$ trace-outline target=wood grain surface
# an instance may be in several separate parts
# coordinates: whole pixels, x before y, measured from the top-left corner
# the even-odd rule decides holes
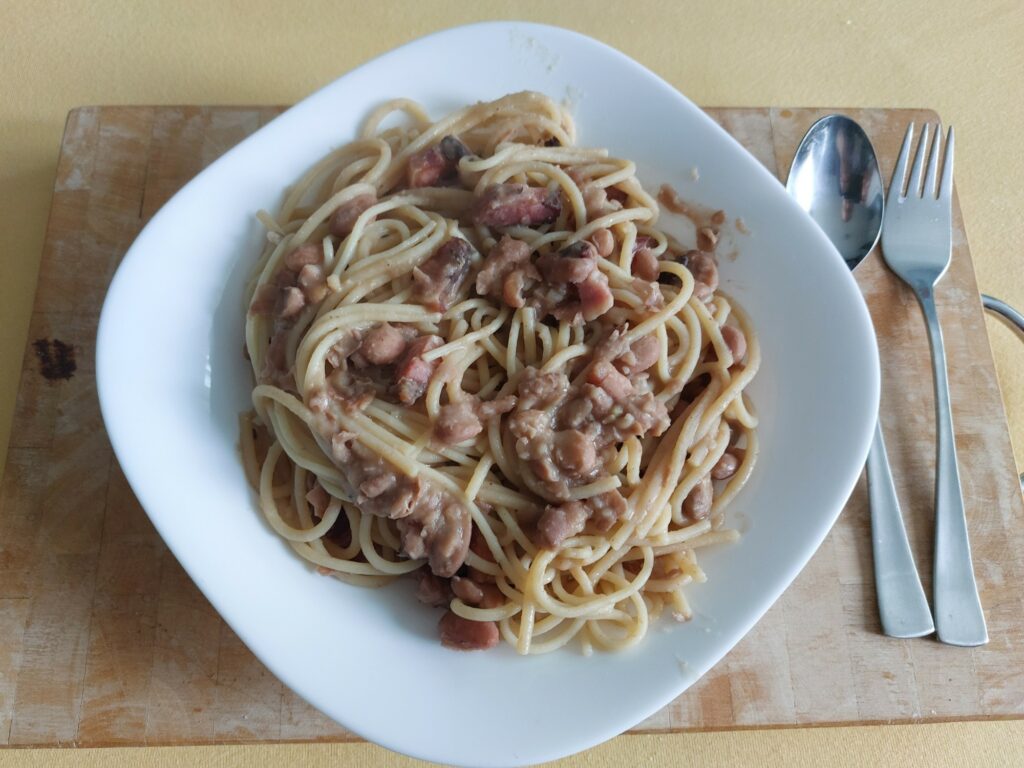
[[[195,173],[279,112],[277,108],[89,107],[70,113],[62,148],[0,501],[0,745],[198,744],[220,742],[355,740],[279,683],[228,629],[166,549],[134,497],[114,459],[99,414],[94,375],[94,340],[99,311],[109,280],[129,244],[152,214]],[[898,641],[880,635],[872,579],[867,505],[862,480],[829,537],[798,579],[748,636],[710,674],[636,730],[653,732],[740,727],[1024,717],[1024,512],[959,204],[954,202],[953,265],[936,293],[947,346],[961,470],[977,573],[992,642],[978,649],[953,648],[928,639]],[[857,271],[879,334],[883,375],[882,420],[910,536],[926,589],[930,588],[934,454],[934,425],[930,365],[924,324],[911,293],[887,270],[876,252]],[[826,109],[736,109],[707,110],[775,174],[784,174],[803,131]],[[924,110],[842,110],[862,123],[874,141],[887,179],[908,120],[936,119]]]

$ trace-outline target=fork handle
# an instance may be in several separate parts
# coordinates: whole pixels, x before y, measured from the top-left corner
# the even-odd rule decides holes
[[[866,464],[871,522],[874,571],[879,614],[884,635],[899,638],[915,638],[932,634],[935,630],[933,620],[911,551],[898,500],[883,438],[880,421],[876,421],[873,441],[870,447]]]
[[[944,643],[961,646],[978,646],[988,642],[988,635],[974,575],[963,497],[957,462],[943,338],[938,320],[932,285],[917,284],[914,289],[924,315],[928,331],[934,374],[937,439],[935,495],[935,540],[933,586],[934,617],[938,639]]]

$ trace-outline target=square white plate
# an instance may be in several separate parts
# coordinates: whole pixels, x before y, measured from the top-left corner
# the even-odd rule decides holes
[[[790,584],[827,534],[858,478],[867,450],[880,394],[877,349],[868,313],[855,283],[832,246],[765,169],[691,102],[641,65],[593,39],[552,27],[521,23],[487,23],[453,29],[410,43],[347,74],[295,106],[209,166],[156,214],[126,255],[106,298],[98,334],[97,375],[103,415],[115,452],[132,487],[169,547],[221,615],[274,674],[319,709],[353,731],[388,747],[429,760],[478,766],[516,765],[550,760],[594,745],[634,725],[675,698],[727,653]],[[697,616],[687,624],[657,623],[643,644],[629,652],[584,657],[571,648],[539,658],[520,658],[507,646],[485,653],[455,653],[438,645],[437,612],[415,603],[409,583],[370,591],[318,576],[265,525],[246,484],[236,451],[238,413],[250,407],[248,367],[241,355],[243,316],[241,290],[257,255],[262,232],[253,217],[258,208],[276,209],[285,187],[327,151],[351,139],[368,110],[390,97],[412,96],[437,118],[465,104],[527,88],[573,103],[581,144],[603,146],[636,162],[646,187],[672,182],[685,197],[742,218],[752,234],[734,238],[739,258],[722,261],[723,287],[746,307],[760,333],[764,363],[750,392],[762,417],[760,463],[731,510],[746,530],[739,543],[701,554],[710,581],[690,591]]]

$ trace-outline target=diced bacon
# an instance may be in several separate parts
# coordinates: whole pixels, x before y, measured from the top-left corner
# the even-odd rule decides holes
[[[629,350],[616,360],[616,364],[622,372],[628,376],[644,371],[652,367],[658,360],[660,356],[660,343],[655,336],[643,336],[632,344]]]
[[[470,550],[482,559],[488,562],[494,562],[494,558],[483,536],[474,524],[471,533]],[[494,576],[483,572],[476,569],[471,566],[467,566],[467,571],[470,577],[479,584],[492,584],[495,580]]]
[[[286,267],[294,272],[300,272],[303,267],[307,265],[321,264],[323,261],[323,249],[319,244],[305,243],[288,253],[283,260]]]
[[[356,196],[340,205],[331,216],[329,223],[329,230],[331,235],[342,239],[348,236],[354,227],[357,220],[365,211],[377,203],[377,196],[372,193],[366,193]]]
[[[407,178],[409,188],[415,188],[437,186],[452,182],[457,179],[458,160],[469,154],[468,148],[453,136],[445,136],[439,144],[426,148],[415,154],[409,160]]]
[[[481,622],[465,619],[448,610],[441,619],[439,625],[442,645],[455,650],[483,650],[491,648],[497,644],[499,639],[499,633],[496,623],[492,621]]]
[[[306,298],[302,291],[296,287],[289,287],[282,292],[281,297],[281,305],[279,314],[282,319],[292,318],[302,310],[306,304]]]
[[[596,249],[599,256],[605,258],[609,257],[613,252],[615,244],[614,236],[609,229],[603,228],[594,232],[590,240]]]
[[[578,285],[578,289],[580,304],[580,310],[584,320],[592,321],[612,308],[614,301],[606,276],[599,271],[594,271],[588,279]]]
[[[632,251],[634,254],[639,250],[645,248],[652,249],[657,245],[657,241],[652,237],[648,235],[637,235],[635,239]]]
[[[328,351],[326,355],[326,359],[329,364],[335,368],[340,367],[344,361],[360,347],[362,335],[358,330],[353,330],[342,336]]]
[[[447,605],[451,598],[451,592],[448,581],[437,576],[431,572],[429,568],[421,568],[416,572],[419,576],[416,594],[417,599],[422,603],[435,607]]]
[[[492,400],[479,402],[477,406],[477,412],[482,421],[488,421],[496,416],[507,413],[514,409],[517,403],[517,397],[510,395]]]
[[[530,282],[525,270],[515,270],[506,276],[502,287],[502,291],[501,295],[503,300],[509,307],[518,308],[525,305],[525,295]]]
[[[634,391],[633,386],[628,378],[610,364],[604,361],[599,361],[592,366],[588,375],[589,382],[603,389],[615,400],[622,400],[630,396]]]
[[[249,310],[252,315],[270,315],[276,306],[280,289],[276,284],[268,283],[264,283],[259,286],[255,292]]]
[[[409,158],[407,174],[407,183],[410,188],[417,188],[435,186],[439,184],[447,169],[447,164],[438,144],[422,150]]]
[[[590,221],[618,210],[622,209],[622,203],[611,198],[607,189],[591,182],[584,185],[581,190],[587,216]]]
[[[505,596],[495,584],[477,582],[480,588],[482,595],[477,607],[485,609],[490,609],[499,607],[505,604],[506,600]]]
[[[563,257],[555,255],[547,255],[539,258],[537,264],[538,269],[543,277],[548,281],[554,283],[582,283],[597,267],[592,259],[583,258]]]
[[[628,198],[627,193],[615,186],[606,187],[606,192],[609,199],[624,205]]]
[[[460,291],[469,271],[471,256],[474,251],[471,245],[463,238],[453,237],[443,243],[436,253],[413,271],[412,300],[436,311],[446,311]]]
[[[264,364],[260,377],[261,381],[278,385],[282,385],[287,377],[287,355],[288,331],[287,327],[275,328],[271,337],[264,360]]]
[[[321,301],[326,297],[327,291],[326,281],[324,277],[323,268],[318,264],[305,264],[299,273],[297,279],[297,284],[302,291],[308,302],[313,303],[317,303]]]
[[[439,442],[450,445],[458,444],[470,439],[481,433],[486,422],[495,417],[510,411],[516,406],[516,396],[506,396],[494,400],[481,402],[475,398],[467,398],[441,407],[433,429],[433,435]]]
[[[313,508],[313,513],[315,517],[322,519],[327,508],[330,502],[330,496],[319,482],[315,481],[313,487],[306,493],[306,499]]]
[[[331,399],[339,403],[343,409],[349,412],[360,411],[367,407],[373,400],[378,392],[370,380],[344,369],[339,369],[332,372],[328,378],[328,388],[327,393]]]
[[[474,606],[480,603],[483,598],[483,592],[479,585],[467,578],[456,576],[451,579],[451,586],[453,594],[468,605]]]
[[[396,389],[400,401],[407,406],[416,402],[426,390],[432,375],[438,364],[438,360],[424,361],[421,356],[425,353],[442,345],[442,339],[435,335],[427,335],[418,338],[408,345],[404,357],[398,366],[395,377]]]
[[[657,311],[664,307],[664,297],[659,287],[659,283],[638,278],[634,278],[631,285],[632,289],[638,296],[642,300],[644,308],[651,311]]]
[[[490,185],[485,189],[477,200],[473,211],[473,219],[477,224],[491,227],[536,226],[552,222],[560,215],[562,206],[559,192],[520,184],[508,183]]]
[[[476,277],[476,290],[481,296],[493,295],[502,288],[507,276],[514,271],[529,267],[531,250],[527,243],[505,235],[491,248]]]

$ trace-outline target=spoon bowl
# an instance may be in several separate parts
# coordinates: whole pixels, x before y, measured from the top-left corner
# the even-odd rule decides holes
[[[882,228],[884,209],[884,187],[875,152],[869,139],[859,124],[844,115],[833,114],[820,119],[810,128],[796,151],[787,184],[787,191],[828,236],[850,268],[854,269],[877,243]]]

